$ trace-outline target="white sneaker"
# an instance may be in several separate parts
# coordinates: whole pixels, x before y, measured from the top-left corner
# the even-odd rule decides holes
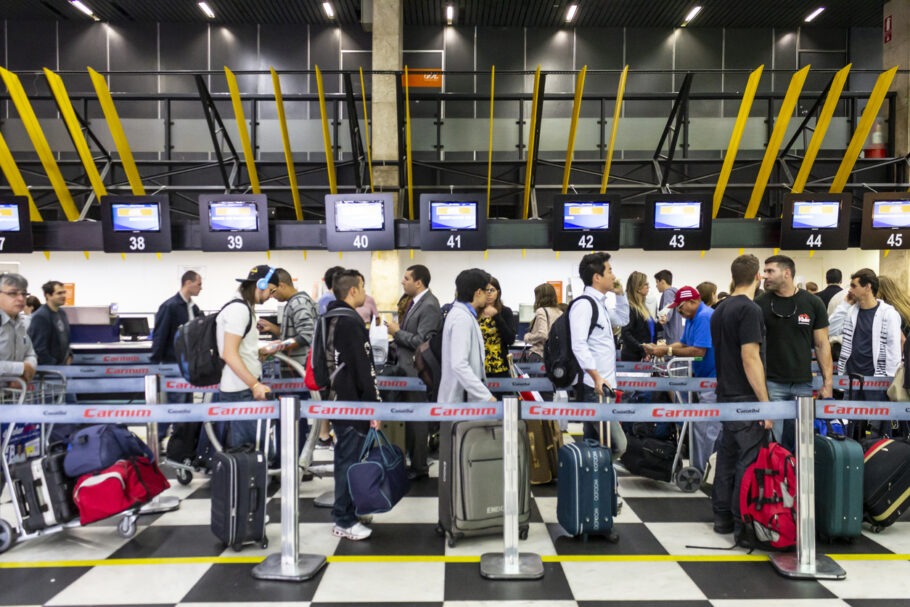
[[[332,530],[332,534],[336,536],[355,541],[358,541],[366,539],[371,536],[372,530],[359,522],[348,528],[342,528],[337,525],[333,525]]]

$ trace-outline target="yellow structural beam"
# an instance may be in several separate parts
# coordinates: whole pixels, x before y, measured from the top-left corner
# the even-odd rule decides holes
[[[573,108],[567,147],[566,161],[564,171],[561,194],[566,194],[568,188],[573,157],[576,132],[579,116],[586,72],[586,66],[584,66],[576,78],[576,84]]]
[[[328,175],[330,189],[330,193],[337,194],[337,187],[332,144],[330,137],[327,118],[322,75],[318,65],[315,68],[317,85],[322,122]]]
[[[534,147],[534,135],[536,127],[536,118],[541,67],[539,64],[534,77],[530,128],[529,128],[525,181],[522,218],[527,220],[529,212],[529,208],[532,170]]]
[[[282,139],[284,152],[295,213],[297,220],[303,220],[302,208],[296,175],[295,166],[290,145],[289,136],[279,76],[273,67],[270,68],[276,104],[277,113]],[[256,189],[259,188],[257,177]]]
[[[716,218],[720,208],[727,184],[732,171],[740,143],[749,118],[749,114],[757,89],[764,66],[762,65],[751,73],[741,102],[737,118],[726,153],[725,158],[715,189],[713,200],[713,210],[712,217]]]
[[[232,71],[226,66],[224,66],[226,76],[242,147],[244,152],[245,160],[253,193],[257,194],[261,194],[261,190],[255,163],[255,154],[251,144],[239,91],[237,80]]]
[[[494,106],[495,76],[495,66],[491,66],[490,111],[489,132],[488,153],[487,194],[487,218],[490,214],[491,200],[492,159],[493,147]]]
[[[786,130],[795,108],[810,68],[809,65],[794,74],[792,78],[773,129],[745,214],[745,218],[754,218],[758,210]]]
[[[804,156],[803,161],[792,188],[792,193],[802,193],[830,123],[844,87],[852,64],[848,64],[838,72],[834,76],[824,105],[816,123],[814,132]]]
[[[110,130],[122,164],[133,194],[138,195],[145,195],[146,193],[143,185],[128,142],[105,79],[102,75],[89,67],[88,71]]]
[[[74,143],[75,147],[84,167],[90,183],[97,198],[107,195],[106,190],[77,117],[61,77],[45,67],[44,72],[68,130]]]
[[[878,114],[885,97],[899,67],[895,67],[881,74],[877,80],[866,106],[829,190],[832,193],[842,193],[847,181]]]
[[[366,151],[368,163],[368,169],[371,193],[374,192],[373,173],[371,159],[371,153],[370,130],[368,116],[368,110],[365,95],[365,88],[364,84],[363,71],[361,66],[359,69],[362,101],[364,112],[364,129],[366,140]]]
[[[10,96],[17,109],[24,126],[35,149],[63,210],[68,220],[72,221],[78,219],[79,213],[41,127],[19,79],[15,74],[0,67],[0,76],[8,88]]]
[[[617,98],[615,103],[613,119],[604,168],[600,190],[600,194],[604,194],[606,190],[607,186],[612,162],[612,158],[618,129],[618,124],[621,114],[622,101],[626,84],[629,66],[626,64],[621,75],[617,91]]]
[[[409,207],[409,219],[414,220],[413,189],[412,160],[411,126],[410,122],[409,99],[409,86],[408,67],[405,65],[405,89],[406,101],[405,105],[406,133],[406,148],[407,170],[408,203]]]
[[[29,202],[30,218],[32,222],[41,222],[42,218],[8,146],[1,133],[0,135],[0,169],[10,186],[14,195],[27,197]]]

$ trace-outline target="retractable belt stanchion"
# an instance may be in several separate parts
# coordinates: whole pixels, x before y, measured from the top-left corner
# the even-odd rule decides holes
[[[504,553],[486,553],[481,556],[481,575],[486,578],[507,580],[538,579],[544,576],[543,564],[540,555],[532,553],[519,553],[518,547],[519,533],[519,497],[518,416],[519,408],[518,399],[514,397],[506,397],[503,401],[503,454],[504,490],[503,533]]]
[[[299,399],[295,396],[281,396],[280,400],[281,444],[281,552],[270,555],[253,569],[252,576],[258,579],[288,581],[304,581],[312,578],[326,565],[326,559],[323,555],[299,554],[299,513],[298,444],[299,439],[298,424],[300,417]],[[311,432],[319,431],[314,428]]]
[[[816,555],[814,437],[815,402],[811,396],[797,398],[797,439],[796,443],[797,503],[797,546],[796,553],[775,553],[770,556],[771,563],[781,575],[792,578],[815,579],[844,579],[847,573],[827,555]]]
[[[163,513],[177,510],[180,506],[180,499],[175,496],[159,495],[140,508],[139,515],[145,515]],[[146,405],[159,405],[159,375],[148,375],[144,379]],[[147,434],[148,444],[157,465],[160,461],[158,434],[158,423],[153,421],[147,424]]]

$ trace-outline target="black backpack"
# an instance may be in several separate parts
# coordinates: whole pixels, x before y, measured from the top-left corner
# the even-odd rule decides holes
[[[544,363],[546,374],[555,388],[566,388],[572,386],[581,372],[580,366],[572,350],[569,311],[580,300],[587,300],[591,303],[593,310],[588,336],[592,333],[598,320],[599,310],[593,298],[583,295],[574,299],[566,312],[552,323],[544,348]]]
[[[197,317],[179,326],[175,334],[174,345],[179,370],[184,379],[194,386],[208,386],[218,384],[225,364],[218,351],[217,342],[217,317],[228,306],[235,303],[248,304],[239,298],[230,301],[222,307],[217,314]],[[251,310],[250,319],[244,332],[245,337],[251,329],[253,322],[253,314]]]
[[[330,388],[335,375],[344,365],[334,368],[334,360],[330,360],[326,353],[334,351],[334,338],[337,322],[329,322],[333,319],[348,317],[362,323],[362,319],[355,310],[345,307],[339,307],[328,311],[319,317],[314,333],[310,354],[310,363],[315,384],[322,388]]]

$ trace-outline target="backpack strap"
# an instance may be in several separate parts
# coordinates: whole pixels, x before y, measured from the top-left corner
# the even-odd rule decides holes
[[[570,305],[570,309],[577,301],[584,299],[590,301],[592,308],[592,316],[588,332],[588,338],[592,334],[594,329],[597,325],[597,322],[599,318],[599,312],[597,304],[591,296],[587,295],[581,295],[573,300]]]
[[[216,316],[221,314],[220,313],[230,305],[236,303],[240,303],[246,306],[250,314],[250,317],[245,330],[242,337],[245,338],[250,331],[252,327],[254,315],[253,311],[250,307],[244,300],[239,298],[235,298],[225,304],[219,311]]]

